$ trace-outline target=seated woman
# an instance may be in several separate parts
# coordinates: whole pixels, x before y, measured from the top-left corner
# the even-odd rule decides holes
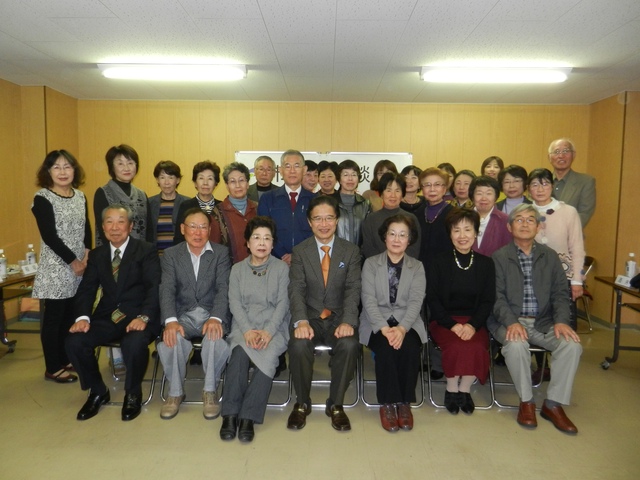
[[[501,171],[498,177],[498,181],[506,198],[496,203],[497,208],[508,215],[515,207],[521,203],[531,203],[531,200],[524,196],[528,174],[524,168],[518,165],[509,165]]]
[[[469,196],[469,187],[471,183],[476,176],[475,173],[470,170],[460,170],[454,177],[451,191],[454,196],[453,200],[448,202],[455,207],[459,207],[473,209],[473,202]]]
[[[149,203],[151,219],[151,227],[156,237],[156,245],[160,254],[167,248],[173,245],[173,240],[176,230],[180,229],[178,222],[178,213],[182,202],[189,198],[177,192],[177,188],[180,183],[182,177],[180,167],[174,162],[167,160],[163,160],[156,165],[153,173],[161,192],[149,198]]]
[[[244,236],[251,255],[232,267],[229,282],[229,305],[232,316],[231,331],[229,338],[232,351],[226,373],[223,391],[222,414],[223,419],[220,434],[221,440],[233,440],[237,435],[241,442],[251,442],[254,437],[254,423],[262,424],[279,356],[286,351],[289,338],[289,323],[290,317],[288,291],[289,269],[285,263],[271,255],[276,238],[276,225],[270,217],[256,216],[248,222]],[[255,366],[250,382],[248,382],[248,373],[251,365]]]
[[[359,336],[361,343],[367,345],[375,354],[376,389],[382,426],[387,431],[394,432],[399,429],[410,430],[414,427],[410,403],[415,401],[415,392],[420,364],[420,347],[427,340],[425,326],[420,314],[426,286],[424,269],[420,261],[405,254],[407,247],[418,239],[418,227],[413,217],[397,214],[384,220],[378,231],[379,236],[386,246],[386,251],[366,259],[362,272],[362,313],[360,317]]]
[[[454,246],[453,250],[441,254],[435,258],[427,272],[427,300],[432,320],[429,325],[431,336],[442,351],[442,364],[447,383],[444,401],[447,410],[454,415],[460,410],[468,414],[473,413],[475,406],[470,394],[470,388],[476,378],[484,385],[489,369],[489,337],[485,327],[486,321],[492,310],[495,299],[495,268],[491,258],[473,252],[472,246],[479,229],[480,219],[478,213],[468,209],[455,208],[446,216],[446,225]]]
[[[486,256],[491,256],[495,251],[509,243],[513,238],[507,227],[508,221],[508,216],[504,213],[495,208],[496,200],[500,191],[499,185],[497,181],[491,177],[485,176],[480,176],[473,180],[469,189],[469,195],[473,200],[475,210],[480,214],[480,224],[479,231],[473,246],[473,250]]]

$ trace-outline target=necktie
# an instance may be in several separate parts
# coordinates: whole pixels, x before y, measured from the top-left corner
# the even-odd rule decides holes
[[[121,259],[120,255],[121,251],[119,249],[115,249],[114,253],[114,257],[112,261],[112,271],[114,279],[117,283],[118,279],[119,269],[121,261]]]
[[[321,266],[324,282],[326,288],[329,273],[330,261],[330,254],[329,256],[330,247],[325,245],[326,246],[321,246],[321,250],[326,254],[322,257]],[[331,310],[324,308],[320,315],[320,318],[325,319],[331,315]]]
[[[297,192],[290,192],[289,194],[290,196],[290,200],[292,212],[293,210],[294,212],[297,202],[296,198],[298,194]]]

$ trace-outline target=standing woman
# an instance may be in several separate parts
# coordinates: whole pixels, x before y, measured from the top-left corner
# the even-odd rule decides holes
[[[425,197],[417,195],[420,190],[420,186],[419,177],[422,172],[421,168],[411,165],[410,165],[403,168],[401,172],[405,179],[406,185],[406,190],[405,194],[399,206],[404,210],[413,213],[426,202]]]
[[[374,167],[373,173],[373,177],[370,183],[370,190],[365,191],[362,196],[370,202],[372,207],[372,213],[382,209],[383,203],[378,192],[378,184],[380,180],[385,173],[390,172],[397,174],[397,166],[390,160],[384,159],[379,161],[378,161]]]
[[[180,183],[182,177],[180,167],[172,161],[165,160],[159,162],[154,169],[154,176],[161,191],[162,192],[149,198],[149,203],[151,214],[151,226],[156,238],[156,243],[159,253],[163,252],[165,248],[173,245],[173,240],[175,233],[179,228],[177,221],[179,209],[183,201],[189,200],[186,196],[179,194],[176,189]]]
[[[504,213],[498,210],[496,203],[500,190],[498,182],[494,178],[487,176],[479,176],[472,181],[469,191],[470,195],[474,202],[475,210],[479,213],[480,217],[479,231],[473,245],[473,250],[486,256],[490,256],[496,251],[512,241],[512,236],[507,226],[508,222],[508,216]]]
[[[518,165],[509,165],[500,172],[498,180],[502,188],[502,191],[506,197],[504,200],[499,200],[496,204],[497,208],[508,215],[515,207],[521,203],[526,203],[530,204],[532,202],[524,195],[526,188],[526,184],[528,176],[527,171],[522,167]]]
[[[71,366],[65,350],[64,341],[74,320],[73,309],[73,299],[87,264],[88,253],[91,248],[91,234],[86,199],[83,193],[77,189],[84,181],[84,171],[72,154],[65,150],[55,150],[47,154],[37,173],[37,185],[42,188],[35,195],[32,208],[41,237],[40,260],[34,283],[33,297],[44,300],[44,311],[41,330],[41,339],[46,367],[44,379],[60,383],[71,383],[77,381],[77,376],[67,373]]]
[[[455,197],[449,203],[456,207],[473,209],[473,202],[469,196],[469,187],[471,183],[476,176],[475,173],[470,170],[460,170],[454,177],[451,191]]]
[[[467,414],[473,413],[475,406],[470,394],[470,388],[476,378],[484,385],[489,371],[489,337],[485,326],[495,300],[495,269],[492,258],[473,252],[472,247],[479,228],[480,219],[478,213],[470,209],[455,208],[446,216],[446,223],[454,248],[437,256],[427,272],[427,300],[431,315],[429,327],[431,335],[442,351],[442,364],[447,383],[444,401],[446,409],[452,414],[456,414],[461,410]]]
[[[454,166],[447,162],[445,162],[438,165],[437,164],[437,168],[443,170],[448,176],[447,188],[445,193],[444,200],[448,202],[454,198],[451,193],[451,189],[453,182],[453,180],[457,172]]]
[[[317,193],[324,195],[333,195],[336,191],[335,187],[338,180],[337,178],[338,174],[338,164],[334,161],[331,162],[324,160],[318,164],[318,182],[320,186],[320,191]]]
[[[362,224],[367,216],[371,213],[371,203],[356,192],[360,179],[361,174],[360,169],[356,162],[347,158],[338,165],[338,176],[340,184],[340,190],[333,195],[338,200],[338,204],[340,211],[336,233],[338,237],[351,242],[359,246],[362,244]]]
[[[244,237],[246,227],[249,221],[257,215],[257,207],[258,203],[248,198],[248,193],[250,174],[248,167],[240,162],[233,162],[225,167],[222,175],[229,194],[223,201],[215,206],[211,214],[211,223],[210,240],[215,243],[221,244],[228,247],[234,264],[248,257],[247,243]]]
[[[482,162],[480,171],[482,176],[487,176],[498,180],[499,174],[504,168],[504,162],[500,157],[496,156],[490,156]]]
[[[276,238],[276,225],[270,217],[256,216],[248,222],[244,236],[251,255],[232,267],[229,282],[229,305],[232,316],[231,331],[229,338],[232,353],[227,367],[223,391],[221,440],[232,440],[237,436],[241,442],[251,442],[254,437],[254,424],[263,424],[268,398],[280,355],[286,351],[289,338],[289,328],[290,316],[288,290],[289,280],[289,269],[286,263],[271,255]],[[255,367],[249,383],[248,376],[252,363]]]
[[[368,345],[375,355],[376,388],[378,401],[381,405],[379,412],[382,426],[386,431],[411,430],[413,426],[413,418],[410,403],[415,401],[415,392],[420,363],[420,348],[427,340],[425,326],[420,314],[426,286],[425,271],[420,261],[405,254],[407,247],[418,239],[418,227],[413,217],[399,214],[386,219],[379,228],[378,235],[386,246],[386,251],[367,259],[362,269],[362,313],[360,319],[359,333],[360,343]]]
[[[93,206],[96,232],[96,247],[106,242],[102,226],[102,212],[109,205],[118,203],[129,206],[133,212],[133,228],[131,232],[132,237],[154,243],[155,234],[152,227],[151,212],[146,194],[131,183],[139,170],[139,158],[135,149],[128,145],[122,144],[110,148],[106,153],[105,157],[111,179],[106,185],[97,189],[95,193]]]

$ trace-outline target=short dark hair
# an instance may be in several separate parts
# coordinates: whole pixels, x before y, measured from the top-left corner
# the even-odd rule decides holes
[[[317,171],[318,169],[318,165],[315,161],[311,160],[305,160],[305,165],[307,168],[307,173],[310,172]]]
[[[318,170],[319,174],[327,170],[331,170],[337,178],[338,165],[337,162],[333,161],[329,161],[323,160],[318,165]]]
[[[117,156],[121,155],[130,160],[134,161],[137,171],[139,168],[139,159],[138,154],[134,148],[126,144],[120,144],[122,145],[112,147],[106,152],[105,159],[108,167],[108,171],[112,179],[116,180],[115,179],[114,161]]]
[[[535,180],[540,181],[545,180],[553,185],[554,181],[553,179],[553,175],[549,169],[545,168],[539,168],[530,172],[529,176],[527,178],[526,184],[528,188],[531,183]]]
[[[474,226],[476,234],[479,232],[480,222],[480,216],[475,210],[457,207],[453,207],[449,212],[445,218],[445,223],[448,235],[450,235],[453,227],[466,220]]]
[[[454,176],[455,176],[457,172],[455,168],[451,163],[445,162],[444,163],[440,163],[437,167],[438,168],[452,174]]]
[[[359,165],[355,161],[350,159],[347,159],[343,161],[338,165],[337,174],[338,180],[344,170],[351,170],[355,171],[358,175],[358,179],[359,183],[362,179],[361,171]]]
[[[330,195],[322,195],[313,197],[309,203],[307,211],[307,218],[310,222],[312,217],[312,212],[317,206],[322,205],[327,205],[333,208],[335,213],[336,219],[340,217],[340,212],[339,205],[337,199]]]
[[[527,179],[528,175],[526,169],[519,165],[512,164],[508,166],[501,170],[498,176],[498,180],[500,184],[502,184],[506,175],[508,174],[515,178],[519,178],[523,180],[523,183],[525,183]]]
[[[422,172],[422,169],[414,165],[409,165],[404,167],[400,173],[403,176],[405,176],[412,172],[418,177],[419,177]]]
[[[238,171],[243,174],[249,183],[250,177],[250,172],[247,166],[242,163],[238,162],[233,162],[227,165],[226,165],[224,169],[222,174],[225,184],[227,184],[229,175],[234,171]]]
[[[372,180],[370,183],[370,189],[374,191],[378,191],[378,184],[379,182],[377,176],[377,172],[385,168],[389,171],[394,173],[398,173],[396,165],[390,160],[386,159],[381,159],[383,160],[378,161],[374,167]]]
[[[153,176],[157,179],[163,171],[167,175],[172,175],[179,179],[183,178],[182,177],[180,166],[172,161],[168,160],[162,160],[154,167]]]
[[[401,188],[402,192],[402,196],[404,197],[406,193],[406,182],[403,175],[397,173],[390,172],[386,172],[380,179],[378,183],[378,192],[380,196],[388,186],[395,182]]]
[[[378,231],[379,236],[383,243],[385,242],[386,235],[390,225],[393,223],[401,223],[407,226],[410,234],[408,247],[412,245],[418,240],[418,226],[413,215],[397,214],[390,217],[386,218],[379,228]]]
[[[187,218],[192,215],[197,214],[203,214],[207,219],[208,224],[210,225],[211,221],[210,217],[208,214],[198,207],[191,207],[185,211],[182,223],[186,225]]]
[[[496,201],[499,196],[501,191],[500,186],[497,180],[491,177],[484,175],[477,177],[473,179],[469,187],[469,197],[472,198],[476,187],[491,187],[495,192]]]
[[[218,185],[220,178],[220,167],[214,162],[208,161],[210,160],[206,160],[201,162],[196,163],[193,168],[192,181],[195,182],[197,178],[198,174],[206,170],[210,170],[213,172],[215,184]]]
[[[467,169],[463,169],[456,173],[453,178],[451,188],[451,192],[453,195],[453,190],[455,182],[461,175],[465,175],[470,176],[472,180],[476,178],[476,174],[471,170]]]
[[[274,221],[270,217],[266,216],[256,216],[251,219],[248,223],[245,229],[244,233],[244,237],[247,242],[253,233],[257,228],[267,228],[270,230],[274,245],[277,241],[277,227]]]
[[[50,169],[61,156],[74,168],[74,178],[72,182],[72,187],[77,188],[83,184],[85,177],[84,171],[74,156],[66,150],[62,149],[60,150],[54,150],[48,153],[38,170],[37,173],[36,185],[42,188],[49,188],[53,186],[53,180],[50,174]]]
[[[483,161],[481,165],[481,169],[480,171],[481,175],[484,175],[484,170],[487,165],[493,161],[496,161],[501,171],[504,167],[504,163],[502,159],[500,157],[496,156],[490,156]]]

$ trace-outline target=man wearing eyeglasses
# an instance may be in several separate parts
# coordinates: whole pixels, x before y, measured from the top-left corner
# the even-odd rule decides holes
[[[186,211],[184,223],[180,227],[186,241],[165,250],[161,260],[162,280],[160,287],[160,306],[164,329],[161,342],[156,346],[166,376],[170,384],[169,394],[160,412],[161,419],[171,419],[178,414],[180,404],[185,398],[183,384],[186,373],[186,364],[193,347],[190,339],[202,337],[202,363],[205,374],[203,393],[203,416],[207,419],[215,419],[220,413],[220,404],[216,392],[219,380],[230,354],[230,348],[223,336],[229,331],[228,283],[231,265],[229,253],[225,246],[209,242],[210,226],[210,217],[197,208]]]
[[[302,187],[302,181],[306,170],[305,161],[302,153],[296,150],[287,150],[281,155],[280,173],[285,185],[264,193],[260,199],[258,207],[258,215],[271,217],[277,225],[277,240],[273,249],[273,255],[291,265],[291,255],[294,246],[311,236],[311,229],[306,218],[309,202],[315,195]]]
[[[576,155],[575,147],[570,139],[563,138],[552,141],[548,150],[549,161],[554,168],[554,188],[553,197],[576,208],[580,217],[583,230],[595,211],[596,203],[595,178],[587,174],[575,172],[571,167]]]
[[[253,201],[258,202],[260,198],[265,192],[276,189],[279,187],[272,183],[276,173],[276,165],[274,161],[271,157],[264,155],[257,157],[254,163],[254,174],[256,179],[255,183],[249,186],[247,193],[248,198]]]
[[[355,334],[358,324],[358,310],[361,288],[360,249],[354,244],[335,235],[340,212],[337,200],[331,196],[319,196],[311,200],[307,214],[308,222],[314,234],[294,248],[291,261],[289,291],[292,328],[289,345],[289,355],[291,375],[297,398],[293,410],[288,419],[287,428],[297,430],[304,428],[307,416],[311,413],[310,393],[313,370],[315,345],[331,346],[331,381],[325,412],[330,417],[333,428],[339,431],[350,431],[350,422],[343,409],[345,392],[354,376],[359,352],[359,343]]]
[[[536,411],[531,382],[531,354],[528,346],[533,345],[549,350],[552,354],[551,375],[546,398],[541,410],[541,416],[552,423],[559,430],[568,434],[577,434],[577,429],[565,414],[562,405],[569,405],[575,376],[582,351],[579,337],[570,326],[569,288],[562,265],[556,252],[547,246],[536,242],[535,237],[540,227],[540,215],[534,205],[520,204],[509,213],[509,229],[513,236],[513,241],[492,254],[496,272],[496,300],[493,312],[487,322],[487,327],[495,339],[503,345],[502,353],[520,399],[517,421],[521,426],[531,429],[537,427]]]

